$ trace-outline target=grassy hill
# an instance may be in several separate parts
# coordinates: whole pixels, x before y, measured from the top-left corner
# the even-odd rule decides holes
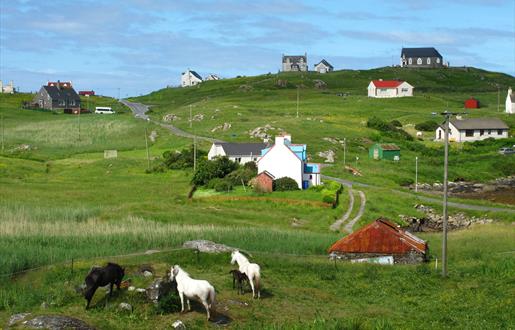
[[[228,194],[202,191],[191,200],[187,199],[192,173],[190,169],[146,174],[145,134],[158,137],[148,142],[151,164],[158,163],[163,151],[186,148],[192,140],[175,136],[159,126],[136,119],[113,98],[91,97],[89,106],[110,105],[117,111],[116,115],[80,115],[81,135],[78,139],[79,117],[56,112],[21,110],[21,102],[33,98],[30,94],[0,95],[0,114],[3,119],[5,149],[0,155],[0,322],[3,326],[10,315],[17,312],[74,315],[100,328],[167,328],[175,319],[183,319],[189,328],[210,327],[201,313],[160,312],[140,297],[123,291],[104,309],[103,291],[96,294],[94,310],[84,311],[84,300],[73,291],[92,265],[112,260],[122,263],[137,286],[146,286],[150,280],[136,274],[141,263],[151,263],[161,277],[171,264],[179,263],[196,277],[209,279],[217,288],[221,311],[230,317],[232,328],[306,328],[321,329],[354,328],[377,329],[406,328],[507,328],[514,321],[510,313],[511,283],[515,268],[511,257],[514,215],[495,212],[486,213],[500,222],[450,233],[450,280],[440,280],[433,263],[417,266],[382,267],[374,265],[334,264],[326,258],[326,248],[344,234],[330,232],[327,227],[345,212],[348,201],[346,191],[336,210],[324,205],[316,191],[286,192],[263,196],[238,188]],[[412,206],[421,201],[417,195],[397,192],[401,180],[414,176],[414,156],[420,157],[420,181],[441,180],[442,146],[431,141],[432,133],[427,133],[423,141],[407,141],[385,135],[364,125],[372,115],[387,120],[400,119],[404,129],[414,135],[413,124],[432,119],[431,112],[445,109],[459,110],[463,99],[473,94],[485,107],[470,111],[470,116],[497,116],[513,127],[515,119],[497,111],[497,82],[503,91],[515,82],[513,77],[475,69],[411,70],[388,68],[366,71],[340,71],[329,74],[279,74],[205,82],[197,88],[164,89],[134,100],[153,105],[150,116],[158,120],[171,112],[181,118],[172,123],[185,130],[230,141],[250,141],[248,130],[268,124],[272,125],[271,136],[285,130],[293,134],[293,141],[307,143],[311,159],[321,161],[318,151],[336,150],[336,163],[323,172],[380,186],[364,188],[368,202],[358,227],[384,215],[398,222],[400,214],[421,216]],[[112,258],[108,256],[158,249],[176,248],[189,239],[208,239],[249,250],[263,268],[265,295],[259,303],[230,291],[228,255],[195,255],[190,251]],[[498,146],[515,142],[511,140],[481,145],[452,146],[451,175],[482,181],[512,172],[511,159],[496,155]],[[405,79],[416,86],[415,98],[372,101],[365,96],[369,79]],[[368,161],[368,145],[374,141],[396,142],[403,148],[400,163]],[[343,170],[343,149],[327,141],[326,137],[347,138],[349,144],[347,160],[361,170],[364,177],[353,178]],[[431,257],[440,259],[440,233],[420,235],[429,242]],[[134,314],[125,315],[115,309],[120,301],[129,301],[135,308]],[[118,159],[103,159],[105,149],[118,149]],[[188,124],[190,104],[193,114],[203,114],[205,119]],[[228,131],[211,131],[227,121],[233,125]],[[299,115],[296,119],[297,85],[301,85]],[[317,78],[328,84],[326,89],[314,88]],[[36,267],[42,268],[11,276],[3,275]],[[466,211],[470,215],[485,215],[485,211]],[[69,266],[72,258],[76,261],[73,274]],[[49,305],[47,310],[39,308],[44,301]],[[199,144],[206,151],[210,144]],[[429,204],[439,210],[439,204]]]
[[[343,170],[343,148],[328,142],[323,138],[346,138],[348,142],[347,162],[355,165],[359,156],[357,166],[365,175],[358,180],[368,183],[393,186],[414,177],[414,159],[417,155],[420,160],[420,182],[434,182],[442,179],[442,144],[433,142],[434,132],[424,132],[423,141],[411,142],[390,137],[366,126],[367,120],[374,116],[386,121],[399,120],[403,125],[403,129],[414,135],[416,131],[414,125],[428,120],[441,121],[441,117],[431,115],[447,109],[454,111],[463,111],[463,101],[472,95],[481,101],[482,109],[467,110],[467,117],[498,117],[508,123],[514,133],[515,119],[503,113],[505,94],[508,86],[515,85],[515,78],[508,75],[471,68],[454,68],[434,70],[415,70],[400,68],[379,68],[381,69],[355,71],[345,70],[326,74],[308,73],[283,73],[206,82],[191,88],[167,88],[133,100],[152,105],[151,117],[160,121],[166,114],[174,114],[179,117],[173,124],[185,130],[229,141],[245,141],[254,140],[249,135],[249,130],[269,124],[276,129],[267,132],[272,136],[282,131],[291,133],[295,142],[308,144],[308,152],[312,160],[324,162],[317,154],[321,151],[332,150],[336,152],[336,164],[324,172],[342,177],[348,176]],[[462,145],[453,146],[450,159],[450,179],[460,177],[471,180],[483,181],[514,173],[508,158],[497,155],[497,148],[515,143],[513,138],[484,146]],[[398,99],[371,99],[366,96],[369,80],[380,79],[403,79],[415,86],[415,97]],[[402,147],[400,163],[368,160],[368,147],[375,141],[397,143]],[[193,115],[204,115],[202,120],[193,122],[190,129],[190,106]],[[232,127],[228,131],[213,130],[224,123],[230,123]],[[299,119],[296,115],[297,85],[300,93]],[[501,108],[497,112],[497,85],[501,92]],[[315,89],[316,80],[321,80],[327,85],[325,89]]]

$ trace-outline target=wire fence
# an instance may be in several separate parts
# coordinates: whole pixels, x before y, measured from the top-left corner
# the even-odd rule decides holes
[[[0,274],[0,278],[8,277],[12,277],[33,271],[56,266],[71,264],[71,272],[73,273],[74,264],[83,261],[93,261],[101,259],[120,259],[129,257],[146,256],[181,251],[189,250],[196,253],[198,261],[199,252],[201,252],[198,248],[184,247],[176,248],[154,250],[147,250],[143,252],[138,252],[125,254],[106,256],[96,256],[88,258],[74,258],[62,261],[56,263],[43,265],[35,267],[24,269],[16,272]],[[284,253],[276,252],[256,251],[252,251],[241,249],[238,250],[252,257],[254,255],[264,255],[276,257],[305,257],[329,259],[329,255],[325,254],[324,255],[318,254],[304,254]]]

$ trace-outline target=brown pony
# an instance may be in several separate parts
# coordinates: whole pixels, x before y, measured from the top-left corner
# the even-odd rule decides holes
[[[115,283],[119,291],[120,289],[120,285],[124,276],[124,269],[117,264],[113,263],[109,263],[104,267],[96,267],[92,268],[88,275],[86,276],[85,280],[86,288],[84,292],[84,296],[87,301],[86,309],[89,309],[90,302],[98,287],[106,286],[106,285],[110,284],[110,291],[109,296],[112,296],[113,286]]]

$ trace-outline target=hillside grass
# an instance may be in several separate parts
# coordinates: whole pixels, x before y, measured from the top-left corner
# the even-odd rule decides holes
[[[343,148],[322,139],[327,137],[347,139],[347,164],[357,166],[364,176],[355,180],[382,186],[398,186],[401,181],[415,177],[415,157],[419,156],[419,182],[433,182],[442,180],[443,148],[441,143],[433,142],[434,132],[425,132],[422,141],[410,142],[392,138],[366,127],[367,120],[373,116],[387,121],[399,120],[406,131],[415,134],[414,125],[429,120],[442,121],[440,116],[432,116],[433,112],[440,113],[446,109],[466,112],[465,117],[498,117],[512,127],[511,134],[515,133],[515,117],[502,113],[506,89],[515,83],[515,77],[471,68],[456,68],[433,70],[414,70],[399,68],[382,68],[362,71],[343,70],[327,74],[307,73],[283,73],[206,82],[192,88],[167,88],[133,100],[152,105],[151,117],[160,121],[164,115],[172,113],[180,117],[172,123],[183,130],[228,141],[256,141],[249,136],[249,130],[269,124],[274,128],[267,133],[272,137],[284,130],[292,134],[294,143],[307,143],[310,159],[317,162],[325,162],[317,154],[321,151],[332,150],[336,152],[336,166],[325,169],[325,173],[351,179],[350,175],[343,170]],[[500,147],[515,144],[515,139],[511,138],[480,147],[465,147],[461,144],[453,144],[450,154],[450,179],[459,178],[476,181],[486,181],[502,176],[515,174],[511,157],[503,157],[496,152]],[[410,98],[388,99],[371,99],[366,96],[369,80],[380,79],[403,79],[415,86],[415,96]],[[375,142],[393,142],[401,146],[401,161],[397,163],[388,161],[375,161],[368,158],[368,147]],[[463,110],[463,101],[472,95],[479,99],[482,105],[480,109]],[[191,129],[189,119],[190,105],[194,116],[200,114],[205,115],[202,121],[193,121]],[[327,83],[327,89],[319,90],[313,87],[317,78]],[[233,126],[227,131],[211,131],[226,122]],[[497,83],[501,91],[501,112],[497,111]],[[297,86],[300,86],[299,118],[296,117]],[[286,87],[277,86],[278,81],[287,81]]]
[[[491,329],[509,328],[513,321],[511,310],[515,269],[512,240],[515,230],[511,225],[483,225],[467,230],[449,233],[449,278],[442,279],[433,259],[429,264],[385,266],[337,262],[336,266],[324,256],[296,256],[271,253],[281,237],[271,236],[261,247],[253,246],[251,259],[261,265],[263,277],[262,300],[252,300],[249,293],[241,297],[233,290],[228,271],[234,267],[229,264],[230,257],[227,253],[213,255],[201,254],[196,258],[194,251],[175,251],[144,256],[134,256],[105,259],[75,260],[73,274],[69,263],[46,268],[15,277],[15,281],[0,284],[0,319],[5,322],[10,313],[30,310],[37,314],[62,314],[76,316],[99,328],[119,329],[134,328],[147,328],[164,329],[180,318],[188,328],[210,328],[202,308],[192,302],[195,311],[181,315],[176,312],[159,312],[139,294],[121,290],[106,304],[104,290],[99,289],[94,297],[92,310],[84,311],[85,300],[73,290],[80,283],[92,264],[101,264],[108,260],[115,261],[126,267],[126,274],[137,287],[146,287],[152,280],[138,274],[140,264],[150,264],[155,268],[157,277],[165,275],[171,265],[179,264],[196,278],[209,280],[217,290],[217,311],[229,319],[228,328],[243,329],[263,328],[268,329],[351,329],[448,329],[452,328]],[[440,234],[421,234],[430,243],[432,257],[440,259]],[[133,314],[117,312],[119,302],[128,302],[134,306]],[[49,306],[47,310],[37,309],[45,301]],[[311,244],[306,236],[305,244]],[[32,290],[25,290],[28,284]]]

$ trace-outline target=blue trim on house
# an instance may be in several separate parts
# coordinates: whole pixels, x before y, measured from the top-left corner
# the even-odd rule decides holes
[[[304,166],[304,173],[311,174],[316,173],[320,173],[320,168],[319,164],[313,163],[305,163]]]

